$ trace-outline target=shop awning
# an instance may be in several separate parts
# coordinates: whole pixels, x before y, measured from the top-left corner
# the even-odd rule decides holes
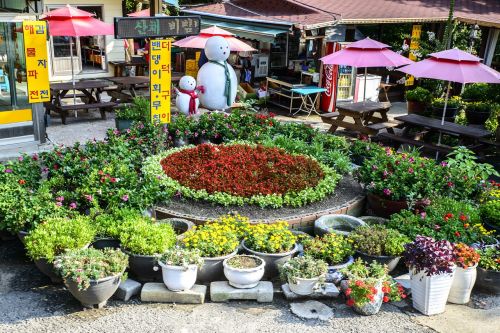
[[[215,25],[235,34],[238,37],[257,40],[265,42],[273,42],[276,36],[280,34],[287,33],[288,29],[285,27],[281,28],[277,27],[268,27],[245,24],[244,22],[236,23],[227,22],[223,21],[213,20],[202,18],[201,23],[201,28],[210,27]]]

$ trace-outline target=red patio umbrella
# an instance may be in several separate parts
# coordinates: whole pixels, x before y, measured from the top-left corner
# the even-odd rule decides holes
[[[367,38],[350,44],[344,49],[321,58],[320,60],[326,65],[342,65],[356,67],[365,67],[365,80],[363,100],[365,100],[366,92],[366,85],[367,67],[397,67],[414,63],[409,59],[404,57],[397,53],[390,50],[390,46],[367,37]]]
[[[256,51],[251,46],[236,38],[235,38],[233,34],[216,26],[212,26],[212,27],[201,30],[199,35],[195,36],[190,36],[175,42],[172,44],[179,47],[204,49],[207,40],[211,37],[216,36],[220,36],[226,39],[229,45],[231,51]]]

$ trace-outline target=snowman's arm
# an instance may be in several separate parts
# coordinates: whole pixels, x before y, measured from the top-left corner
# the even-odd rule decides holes
[[[203,93],[201,94],[205,93],[205,87],[201,85],[202,86],[197,86],[196,89],[197,90],[201,93]]]
[[[175,87],[174,88],[175,94],[178,95],[179,94],[179,90]]]

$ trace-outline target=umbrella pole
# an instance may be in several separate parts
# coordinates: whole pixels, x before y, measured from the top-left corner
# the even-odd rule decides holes
[[[363,99],[363,103],[365,103],[366,97],[366,92],[367,76],[367,67],[365,67],[364,76],[364,86]]]
[[[442,115],[441,124],[442,125],[444,125],[445,117],[449,96],[449,94],[451,86],[451,81],[449,81],[448,84],[446,92],[444,107]],[[440,131],[438,139],[438,147],[441,143],[441,138],[442,134],[441,131]],[[437,151],[436,154],[436,161],[439,157],[439,151]]]
[[[72,81],[73,91],[73,102],[74,106],[76,103],[76,99],[75,82],[74,73],[73,52],[73,48],[72,50],[73,42],[73,37],[70,37],[70,48],[71,66]],[[77,112],[75,109],[75,118],[77,118]]]

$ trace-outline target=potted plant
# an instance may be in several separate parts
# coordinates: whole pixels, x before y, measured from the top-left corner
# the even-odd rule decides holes
[[[495,230],[497,234],[500,234],[500,197],[495,199],[486,201],[485,203],[480,206],[481,217],[486,228],[490,230]]]
[[[479,264],[477,270],[477,278],[476,285],[479,289],[495,294],[500,294],[500,248],[497,244],[496,246],[487,247],[480,250],[480,259]]]
[[[476,124],[483,125],[488,119],[490,117],[493,106],[490,102],[483,102],[478,101],[474,102],[465,102],[465,113],[467,120],[468,124]]]
[[[192,136],[192,130],[194,123],[192,117],[183,114],[179,114],[172,118],[171,122],[168,126],[169,133],[174,140],[174,146],[177,147],[188,145],[190,137]]]
[[[121,222],[116,215],[103,213],[97,215],[93,218],[92,223],[96,230],[96,239],[92,242],[91,246],[96,249],[112,248],[116,249],[120,247],[119,234],[120,236],[120,228]]]
[[[339,281],[342,277],[338,270],[346,267],[354,262],[353,256],[354,252],[352,245],[345,236],[335,233],[330,233],[320,237],[317,236],[313,239],[303,239],[304,254],[314,258],[324,260],[328,265],[327,281]]]
[[[157,220],[157,223],[163,223],[171,225],[174,230],[176,234],[178,239],[182,239],[184,237],[183,234],[192,229],[195,225],[194,223],[188,220],[180,218],[164,218],[166,219]]]
[[[208,223],[201,226],[196,226],[184,234],[182,242],[187,249],[198,249],[204,261],[203,265],[199,268],[198,273],[197,281],[201,283],[208,283],[214,281],[219,281],[224,278],[223,269],[223,261],[237,254],[239,242],[238,235],[230,225],[221,223]]]
[[[431,102],[432,95],[430,91],[422,87],[417,87],[414,89],[406,91],[407,109],[409,114],[423,114],[427,105]]]
[[[169,290],[176,291],[182,291],[191,289],[196,281],[198,268],[203,264],[203,260],[200,255],[200,251],[196,249],[192,250],[178,247],[173,247],[175,248],[169,249],[158,257],[158,263],[162,270],[163,282]]]
[[[314,231],[315,235],[322,236],[328,233],[338,233],[347,236],[358,227],[365,225],[364,221],[363,221],[356,217],[344,214],[329,214],[319,217],[314,223]]]
[[[437,241],[430,237],[421,236],[417,236],[414,242],[405,245],[405,251],[404,255],[406,264],[410,268],[410,273],[413,307],[425,315],[431,315],[444,312],[446,303],[453,280],[453,276],[455,269],[453,247],[449,241],[445,240]]]
[[[130,105],[126,105],[122,107],[116,111],[115,124],[117,129],[121,131],[132,128],[132,122],[142,122],[149,121],[149,115],[150,109],[149,100],[142,97],[135,97]]]
[[[129,255],[129,262],[130,272],[139,280],[144,282],[155,281],[161,281],[161,274],[154,269],[156,265],[157,255],[161,254],[174,246],[176,242],[176,236],[172,227],[167,224],[153,224],[150,219],[143,217],[127,220],[120,230],[120,241],[123,251]]]
[[[40,224],[24,238],[28,256],[32,259],[39,270],[50,278],[53,283],[60,283],[62,281],[59,275],[55,273],[53,263],[55,257],[61,254],[66,250],[77,250],[88,246],[94,238],[95,232],[90,223],[88,217],[78,216],[73,219],[63,218],[58,218],[48,219],[46,223]]]
[[[454,97],[449,98],[446,105],[445,120],[449,121],[453,121],[462,105],[461,97],[457,96],[452,96]],[[431,103],[434,118],[435,117],[441,119],[443,113],[445,102],[445,98],[434,98]]]
[[[468,303],[470,299],[470,295],[476,280],[477,271],[476,270],[480,257],[479,253],[474,248],[470,247],[463,243],[455,244],[453,252],[454,252],[456,268],[452,284],[448,298],[448,302],[458,304],[464,304]]]
[[[365,160],[362,166],[357,171],[357,178],[364,185],[365,189],[368,193],[367,197],[369,206],[375,215],[387,218],[393,214],[408,208],[410,204],[417,207],[426,205],[429,198],[436,194],[442,187],[445,182],[442,176],[443,170],[436,167],[434,160],[421,157],[416,149],[399,153],[395,153],[392,149],[387,147],[384,154],[378,154],[369,159]]]
[[[128,256],[119,250],[111,249],[100,250],[91,248],[66,251],[54,261],[54,266],[64,280],[65,285],[74,297],[85,307],[91,308],[96,304],[100,309],[104,306],[109,298],[114,294],[118,287],[128,264]]]
[[[296,257],[289,260],[280,267],[280,273],[281,279],[285,282],[287,282],[291,291],[299,295],[310,295],[324,282],[328,267],[326,261],[315,259],[310,256],[305,255],[300,257]]]
[[[368,137],[363,136],[353,141],[349,149],[350,154],[352,162],[357,165],[361,166],[366,158],[370,158],[377,154],[381,153],[385,153],[384,148],[379,144],[372,142],[368,141]]]
[[[264,274],[265,268],[265,261],[258,257],[253,255],[236,255],[223,261],[224,271],[225,276],[233,287],[244,289],[252,288],[258,285]]]
[[[289,230],[287,221],[279,221],[269,224],[260,223],[251,226],[242,244],[243,249],[249,253],[254,255],[262,259],[266,262],[266,277],[273,277],[279,274],[278,266],[282,265],[292,257],[297,251],[296,236]]]
[[[355,311],[363,315],[373,315],[379,312],[382,304],[392,301],[399,301],[407,296],[403,293],[403,287],[394,281],[388,273],[387,266],[374,261],[369,264],[365,263],[362,259],[358,258],[353,264],[341,270],[347,279],[347,285],[344,291],[347,301],[347,305],[352,306]]]
[[[404,250],[404,245],[411,242],[410,239],[396,230],[388,228],[382,225],[375,225],[371,226],[363,226],[358,228],[349,235],[349,239],[360,258],[367,262],[376,261],[383,265],[387,265],[388,272],[391,272],[397,265]]]

